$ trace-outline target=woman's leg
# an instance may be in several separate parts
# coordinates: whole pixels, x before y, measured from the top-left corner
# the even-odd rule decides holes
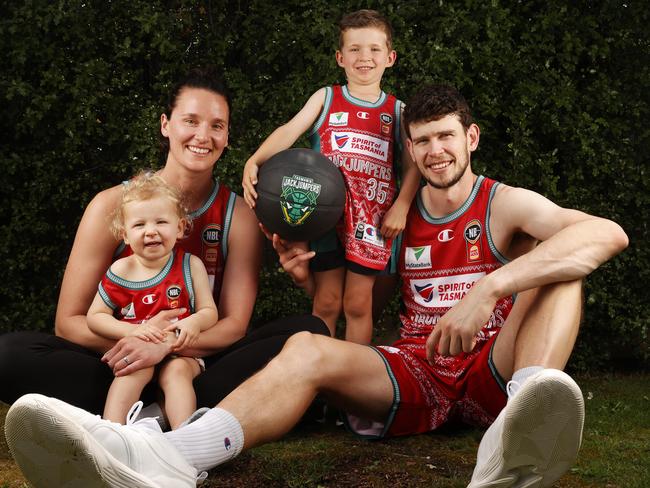
[[[29,393],[39,393],[57,398],[94,413],[102,413],[106,395],[113,378],[112,372],[108,366],[101,362],[99,354],[59,337],[49,334],[30,331],[21,331],[0,335],[0,400],[10,404],[23,395]]]
[[[267,364],[267,362],[278,354],[283,347],[287,339],[297,332],[304,331],[322,335],[329,335],[329,330],[323,321],[317,317],[310,315],[295,316],[279,319],[255,329],[242,339],[220,353],[210,358],[206,358],[206,370],[194,379],[194,385],[198,407],[212,407],[248,378]]]

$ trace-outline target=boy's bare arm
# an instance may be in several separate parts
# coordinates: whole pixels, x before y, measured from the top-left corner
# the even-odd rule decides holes
[[[246,162],[243,173],[242,184],[245,202],[253,209],[257,195],[254,188],[257,183],[258,168],[269,158],[282,150],[290,148],[300,136],[306,132],[315,122],[319,116],[324,104],[326,90],[322,87],[310,97],[303,107],[290,121],[274,130],[260,146],[256,152]]]
[[[421,176],[420,172],[411,157],[407,147],[406,141],[407,137],[403,125],[400,129],[403,150],[401,155],[402,167],[402,180],[400,189],[396,199],[391,207],[383,218],[380,231],[383,237],[387,239],[394,238],[404,229],[406,222],[406,217],[412,201],[420,186]]]

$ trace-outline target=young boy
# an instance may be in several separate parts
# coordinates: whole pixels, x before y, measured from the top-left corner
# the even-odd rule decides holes
[[[369,343],[372,337],[372,290],[376,276],[386,268],[391,254],[392,239],[404,228],[407,211],[418,187],[420,175],[405,151],[402,158],[404,167],[401,192],[396,198],[396,182],[393,170],[394,153],[405,138],[400,126],[402,103],[393,96],[383,92],[380,85],[384,70],[395,63],[396,53],[392,48],[392,29],[387,20],[375,10],[361,10],[344,16],[340,23],[339,49],[336,53],[337,64],[345,70],[347,85],[321,88],[311,96],[304,106],[289,122],[275,130],[245,164],[242,183],[245,201],[253,208],[255,204],[258,168],[272,155],[289,147],[311,127],[310,138],[313,148],[328,156],[342,171],[347,187],[347,200],[343,218],[335,230],[310,245],[317,254],[311,263],[314,274],[314,295],[313,314],[325,320],[333,336],[342,304],[346,320],[346,339],[358,343]]]
[[[154,173],[143,172],[124,185],[120,204],[113,216],[110,230],[132,248],[133,254],[115,261],[104,275],[87,315],[88,327],[98,335],[116,340],[128,335],[133,335],[143,340],[159,342],[167,331],[176,330],[178,337],[173,350],[180,350],[193,345],[202,331],[206,330],[217,322],[218,314],[205,267],[199,258],[175,247],[177,240],[183,237],[189,217],[179,192]],[[192,381],[204,368],[203,359],[179,356],[168,359],[160,366],[157,381],[165,396],[165,412],[173,429],[178,428],[196,409],[196,399]],[[108,393],[103,418],[123,424],[131,407],[139,399],[143,388],[154,378],[154,367],[148,367],[114,379]],[[177,322],[162,330],[149,321],[161,310],[185,308]],[[130,363],[126,356],[123,361]]]

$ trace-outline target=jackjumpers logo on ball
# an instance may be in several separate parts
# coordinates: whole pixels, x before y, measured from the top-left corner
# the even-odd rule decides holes
[[[291,226],[301,226],[312,213],[316,207],[318,198],[321,191],[321,185],[310,178],[294,174],[291,176],[283,176],[282,183],[282,191],[280,197],[280,201],[284,220]]]

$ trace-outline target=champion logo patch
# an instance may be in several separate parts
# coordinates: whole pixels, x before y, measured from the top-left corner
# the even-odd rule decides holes
[[[406,247],[405,258],[405,269],[426,269],[432,267],[431,256],[431,245],[426,246],[410,247]]]
[[[156,302],[157,298],[156,294],[149,294],[142,297],[142,303],[149,305],[150,305]]]
[[[232,446],[231,443],[230,439],[227,437],[225,437],[224,440],[224,447],[227,451],[231,449]]]
[[[454,237],[454,233],[453,230],[449,229],[445,229],[440,232],[439,233],[437,237],[438,241],[443,243],[451,241]]]

